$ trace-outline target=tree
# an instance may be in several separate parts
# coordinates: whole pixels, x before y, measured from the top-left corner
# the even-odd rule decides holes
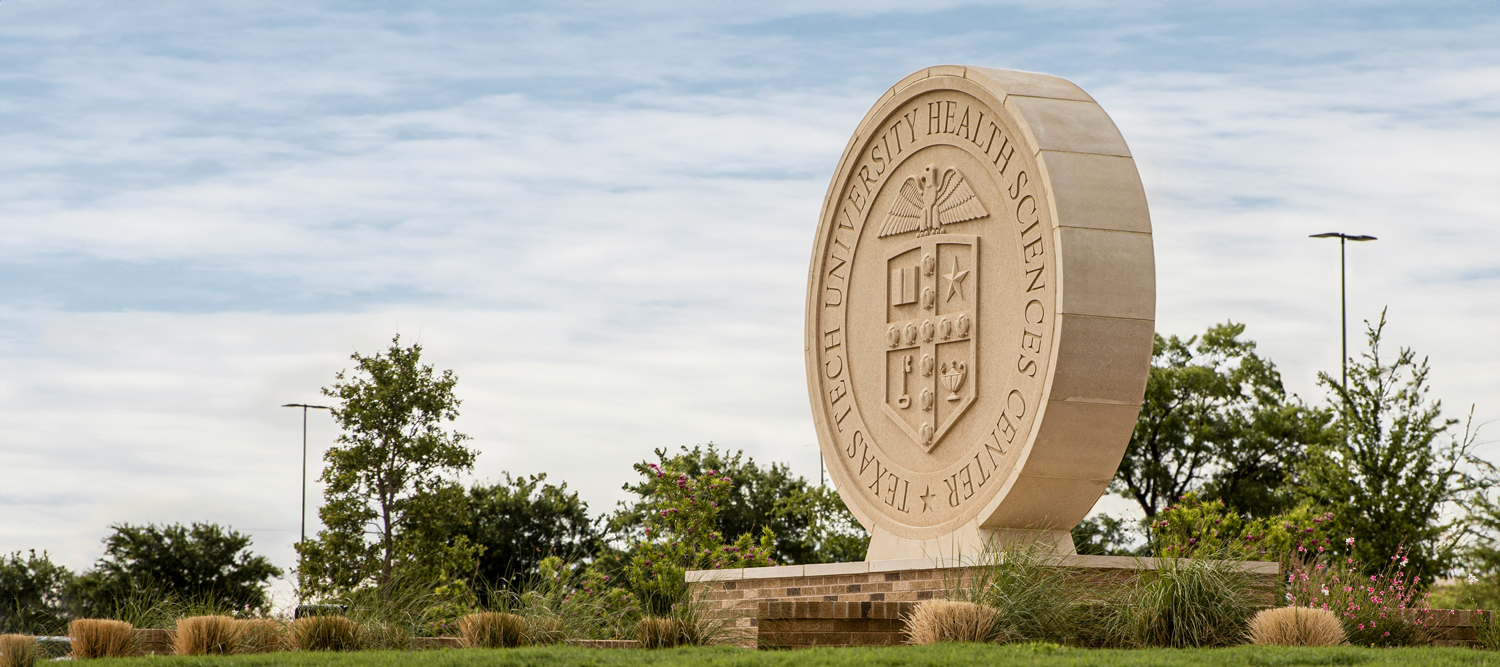
[[[336,594],[374,585],[388,601],[393,585],[433,586],[471,572],[477,549],[457,529],[467,516],[465,492],[454,478],[471,469],[476,453],[462,444],[469,437],[442,427],[457,418],[460,402],[454,394],[457,378],[450,369],[437,374],[431,366],[421,364],[421,345],[401,346],[398,334],[385,352],[366,357],[355,352],[356,372],[339,371],[334,384],[322,393],[339,401],[331,413],[343,430],[336,447],[325,453],[326,466],[319,480],[326,482],[325,505],[318,512],[325,526],[315,539],[298,543],[300,584],[307,593]]]
[[[67,568],[53,563],[45,551],[40,557],[32,549],[25,559],[19,551],[0,559],[0,633],[43,634],[59,634],[69,620],[63,596],[74,576]]]
[[[555,556],[568,563],[593,558],[599,549],[601,539],[588,515],[587,506],[575,492],[569,492],[566,485],[545,484],[546,475],[511,477],[507,472],[503,481],[491,485],[477,484],[470,488],[468,500],[468,524],[460,530],[469,542],[485,549],[478,560],[477,579],[491,585],[520,583],[520,579],[537,574],[543,559]]]
[[[804,563],[855,562],[865,560],[870,536],[832,487],[812,486],[804,490],[798,489],[777,501],[775,516],[778,521],[789,526],[801,525],[806,527],[802,532],[788,536],[783,541],[793,546],[786,551],[802,555]]]
[[[1138,422],[1110,489],[1137,502],[1148,519],[1183,495],[1201,488],[1206,497],[1222,499],[1229,507],[1250,516],[1270,516],[1293,506],[1294,475],[1308,445],[1328,439],[1330,414],[1307,406],[1286,392],[1274,364],[1255,353],[1255,342],[1241,339],[1245,325],[1229,322],[1210,327],[1201,338],[1155,337],[1152,365]]]
[[[820,551],[820,545],[832,546],[842,542],[808,538],[810,530],[817,530],[818,513],[787,505],[787,499],[800,498],[822,503],[821,507],[837,514],[827,518],[829,530],[854,519],[845,507],[835,497],[814,497],[811,485],[803,478],[793,475],[786,464],[775,463],[762,467],[739,451],[730,454],[710,442],[706,446],[682,447],[679,453],[669,456],[664,448],[656,450],[657,463],[644,462],[634,467],[643,471],[648,464],[676,470],[694,478],[714,469],[732,481],[732,489],[717,516],[718,531],[727,536],[758,535],[766,527],[775,534],[775,559],[790,564],[829,562],[841,558],[847,550]],[[642,482],[622,487],[641,498],[635,504],[623,507],[610,519],[609,526],[616,541],[628,544],[638,543],[647,517],[661,510],[651,495],[654,477],[646,475]],[[853,536],[864,533],[861,527]],[[823,531],[831,537],[836,533]]]
[[[124,524],[112,526],[114,533],[104,539],[105,553],[92,570],[78,577],[69,592],[76,597],[80,613],[86,617],[111,614],[121,601],[142,595],[158,596],[183,602],[197,602],[249,612],[264,611],[270,603],[265,590],[269,580],[283,573],[266,558],[249,552],[251,538],[237,531],[209,523],[193,523],[190,527],[179,524],[135,526]]]
[[[1493,467],[1473,454],[1473,437],[1441,439],[1458,420],[1442,418],[1440,400],[1429,400],[1427,359],[1418,360],[1410,348],[1402,348],[1388,365],[1381,355],[1381,338],[1386,321],[1384,311],[1377,326],[1366,321],[1368,349],[1359,360],[1350,359],[1347,390],[1336,377],[1320,372],[1318,381],[1335,396],[1339,407],[1337,425],[1342,436],[1311,449],[1303,474],[1302,494],[1314,503],[1333,512],[1336,527],[1355,538],[1355,560],[1368,564],[1383,563],[1404,547],[1414,569],[1428,576],[1444,574],[1451,568],[1466,517],[1453,511],[1461,500],[1491,484]]]

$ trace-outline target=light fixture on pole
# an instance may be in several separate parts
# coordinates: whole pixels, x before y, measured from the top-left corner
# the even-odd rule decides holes
[[[295,408],[300,407],[303,412],[303,440],[302,473],[301,508],[301,527],[299,535],[299,544],[305,540],[306,487],[307,457],[307,409],[316,409],[331,410],[330,406],[326,406],[292,403],[294,404],[285,404],[281,407]]]
[[[1345,241],[1352,241],[1360,242],[1377,240],[1376,237],[1365,235],[1352,235],[1336,232],[1325,233],[1310,235],[1309,238],[1338,238],[1340,242],[1340,279],[1341,301],[1341,389],[1347,395],[1347,361],[1348,357],[1347,344],[1347,310],[1345,264]]]

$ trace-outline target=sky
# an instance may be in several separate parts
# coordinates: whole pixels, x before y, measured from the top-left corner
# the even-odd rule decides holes
[[[636,463],[658,448],[713,442],[817,480],[819,461],[805,383],[801,341],[805,278],[822,197],[851,131],[887,87],[926,65],[963,64],[1048,72],[1077,82],[1103,105],[1130,144],[1150,202],[1156,251],[1158,332],[1188,336],[1233,319],[1305,401],[1327,403],[1315,374],[1340,366],[1338,243],[1306,237],[1329,230],[1380,237],[1348,248],[1350,351],[1362,350],[1363,321],[1387,312],[1386,343],[1430,358],[1432,394],[1451,416],[1496,421],[1500,413],[1500,7],[1496,2],[1011,3],[777,2],[740,3],[250,2],[3,0],[0,4],[0,553],[35,548],[78,570],[94,562],[113,523],[220,522],[253,536],[255,550],[290,568],[299,526],[302,416],[282,403],[315,402],[354,353],[379,352],[397,335],[459,378],[460,430],[480,453],[470,482],[538,472],[577,491],[596,514],[613,510]],[[326,414],[310,414],[307,433],[313,470],[338,433]],[[1095,510],[1122,513],[1130,504],[1106,497]],[[321,487],[310,486],[309,532]]]

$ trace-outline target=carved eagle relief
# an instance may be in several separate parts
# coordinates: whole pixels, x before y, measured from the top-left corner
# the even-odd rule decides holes
[[[954,168],[945,169],[939,181],[935,165],[928,165],[919,176],[908,177],[902,185],[880,229],[879,238],[914,231],[920,236],[943,232],[943,225],[967,221],[985,217],[988,213],[960,172]]]

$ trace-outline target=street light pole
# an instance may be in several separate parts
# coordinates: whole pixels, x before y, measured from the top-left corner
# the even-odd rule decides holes
[[[1365,235],[1351,235],[1335,232],[1310,235],[1309,238],[1338,238],[1340,242],[1340,276],[1341,310],[1341,387],[1344,393],[1347,394],[1347,361],[1348,357],[1347,342],[1347,310],[1345,256],[1345,241],[1352,241],[1360,242],[1377,240],[1376,237]]]
[[[318,409],[331,410],[330,406],[326,406],[292,403],[294,404],[285,404],[281,407],[301,407],[303,414],[302,426],[303,438],[301,506],[301,523],[299,544],[305,540],[306,487],[307,459],[307,409]]]

